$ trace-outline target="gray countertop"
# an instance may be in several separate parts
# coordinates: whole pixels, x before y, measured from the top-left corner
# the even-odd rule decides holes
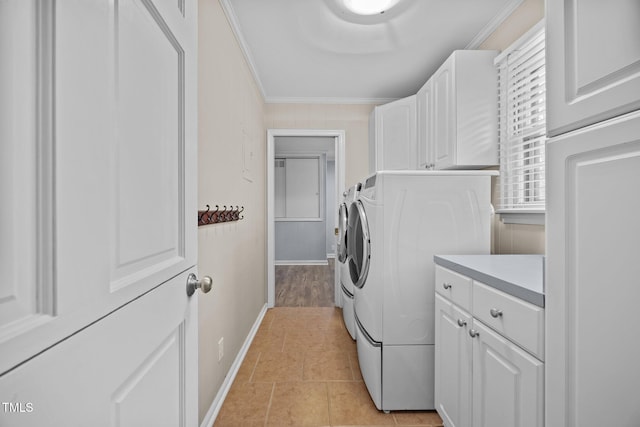
[[[531,303],[540,307],[544,307],[544,255],[435,255],[434,259],[435,263],[449,269]]]

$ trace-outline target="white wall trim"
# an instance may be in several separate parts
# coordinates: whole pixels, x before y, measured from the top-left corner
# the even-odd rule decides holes
[[[477,49],[499,26],[522,4],[524,0],[512,0],[486,25],[481,30],[469,43],[464,49]]]
[[[267,305],[265,304],[262,308],[255,321],[239,352],[229,370],[219,390],[201,424],[200,427],[209,427],[213,425],[219,413],[221,408],[235,378],[251,344],[267,311]]]
[[[267,180],[267,299],[267,305],[272,308],[275,304],[275,232],[274,209],[274,171],[275,149],[275,137],[282,136],[314,137],[323,136],[335,138],[335,160],[336,164],[335,179],[336,209],[342,198],[342,192],[345,186],[345,150],[346,134],[345,130],[286,129],[267,129],[267,154],[266,158]],[[334,277],[334,298],[337,303],[340,290],[339,283],[339,274],[337,268]],[[337,227],[338,218],[336,217],[334,227]]]

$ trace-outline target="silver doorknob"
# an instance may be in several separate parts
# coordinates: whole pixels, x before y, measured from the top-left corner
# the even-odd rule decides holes
[[[474,329],[472,329],[469,331],[469,335],[473,338],[477,337],[478,335],[479,337],[479,332]]]
[[[190,273],[187,279],[187,294],[189,297],[193,295],[198,288],[204,293],[208,293],[212,288],[212,281],[211,277],[207,276],[202,277],[202,279],[198,280],[196,274]]]
[[[443,288],[446,290],[451,288],[452,286],[450,283],[446,283],[446,282],[442,284]]]
[[[458,318],[457,323],[459,327],[463,327],[467,325],[467,322],[466,321],[462,319],[459,319]]]

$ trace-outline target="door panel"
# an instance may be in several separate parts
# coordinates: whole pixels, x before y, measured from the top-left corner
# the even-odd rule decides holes
[[[640,195],[637,187],[640,180],[640,113],[633,113],[592,127],[585,131],[576,131],[551,140],[548,144],[548,180],[547,229],[549,238],[547,243],[545,324],[547,384],[546,401],[547,416],[546,425],[572,427],[595,426],[609,423],[598,409],[606,406],[608,412],[617,414],[616,425],[627,427],[640,425],[640,411],[637,401],[628,397],[635,395],[640,378],[637,362],[640,358],[640,346],[633,328],[637,322],[637,305],[640,298],[638,250]]]
[[[451,59],[443,64],[433,77],[434,81],[433,85],[434,97],[434,147],[433,162],[441,169],[453,164],[453,159],[454,153],[451,152],[454,146],[452,142],[455,137],[452,133],[454,128],[452,89],[452,78]]]
[[[638,109],[640,105],[637,95],[640,91],[640,27],[637,20],[640,15],[640,4],[635,0],[618,0],[613,3],[592,1],[566,1],[549,2],[547,13],[547,119],[547,127],[549,135],[555,135]]]
[[[472,401],[474,427],[542,427],[544,423],[544,364],[506,339],[486,327],[480,322],[473,320],[473,327],[479,335],[474,339],[473,348],[473,403]]]
[[[376,121],[376,134],[380,135],[381,143],[378,147],[377,170],[393,170],[416,169],[417,143],[416,114],[416,96],[411,96],[377,107],[379,111],[379,116]]]
[[[418,169],[431,169],[433,166],[433,151],[434,147],[433,128],[434,124],[433,99],[433,79],[430,79],[420,90],[417,95],[417,101],[418,155]]]
[[[189,348],[187,343],[198,338],[193,336],[193,323],[197,323],[197,299],[192,299],[190,303],[192,311],[184,318],[184,312],[173,310],[169,312],[156,310],[185,297],[186,272],[169,282],[121,308],[103,320],[92,325],[2,377],[2,402],[14,402],[30,412],[3,411],[0,415],[1,425],[20,426],[49,425],[133,426],[164,426],[171,427],[197,424],[197,399],[187,400],[189,382],[197,381],[189,372],[187,363],[195,363],[195,348]]]
[[[454,427],[471,426],[471,400],[472,350],[472,339],[467,335],[471,325],[471,316],[439,295],[436,294],[435,313],[435,407],[447,426]]]
[[[42,174],[49,160],[48,151],[39,144],[39,139],[35,130],[38,119],[36,99],[38,95],[35,84],[38,74],[38,64],[33,53],[38,43],[36,28],[37,7],[32,2],[0,2],[0,50],[3,59],[0,63],[0,130],[0,193],[2,200],[0,209],[0,343],[17,332],[46,319],[51,310],[50,290],[51,286],[50,274],[44,274],[50,258],[48,251],[38,249],[38,242],[49,240],[50,227],[44,226],[49,217],[46,213],[50,207],[46,198],[51,195]],[[23,44],[15,43],[15,39],[23,40]]]
[[[110,180],[114,216],[112,238],[111,291],[136,284],[142,271],[160,271],[174,264],[180,264],[184,256],[184,229],[181,225],[181,213],[184,209],[184,190],[180,184],[183,180],[184,136],[182,131],[184,116],[184,49],[150,2],[119,1],[114,10],[114,62],[117,66],[115,88],[117,95],[117,129],[111,155],[114,160],[114,174]],[[140,214],[151,210],[148,214]]]

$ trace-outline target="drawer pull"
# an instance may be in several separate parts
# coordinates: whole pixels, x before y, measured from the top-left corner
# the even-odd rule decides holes
[[[491,310],[490,308],[490,313],[493,318],[497,318],[502,316],[503,314],[502,310],[497,310],[499,309],[492,308]]]
[[[467,325],[467,322],[466,321],[462,319],[459,319],[458,318],[457,323],[459,327],[463,327]]]
[[[446,290],[450,289],[453,286],[449,283],[443,283],[443,288]]]
[[[469,330],[469,335],[473,338],[477,337],[478,335],[479,337],[479,332],[474,329],[470,329],[472,330]]]

